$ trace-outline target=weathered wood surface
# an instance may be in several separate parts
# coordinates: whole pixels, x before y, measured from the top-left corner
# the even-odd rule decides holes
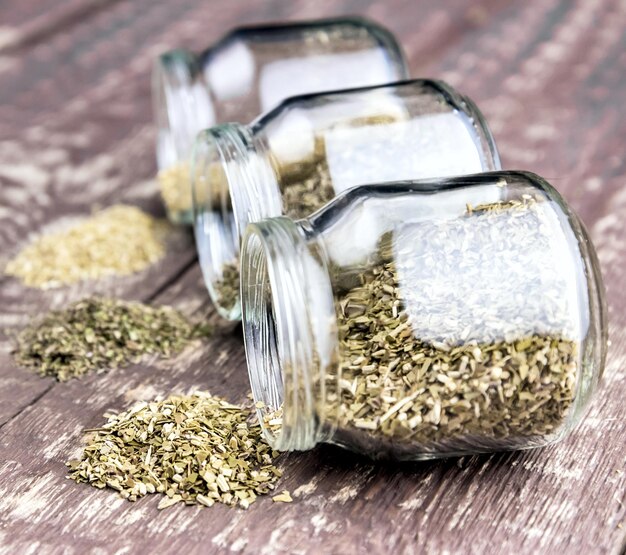
[[[150,124],[149,71],[153,56],[169,46],[203,47],[234,25],[276,19],[290,19],[359,12],[383,21],[404,43],[414,75],[442,77],[476,100],[490,121],[506,167],[533,170],[551,180],[580,213],[598,247],[608,292],[612,341],[604,383],[586,419],[569,440],[549,449],[410,465],[378,465],[331,447],[285,457],[282,487],[295,493],[290,506],[262,499],[247,511],[178,507],[159,513],[152,497],[130,505],[113,494],[66,481],[64,462],[79,451],[82,429],[101,423],[104,410],[125,408],[131,400],[197,387],[241,402],[248,391],[240,330],[228,331],[170,361],[153,361],[62,385],[15,368],[10,356],[10,329],[0,335],[0,553],[347,553],[368,552],[417,553],[622,553],[626,537],[626,449],[624,361],[626,357],[625,273],[626,269],[626,163],[623,151],[626,140],[626,1],[538,0],[523,2],[446,0],[441,2],[323,0],[223,2],[200,0],[127,2],[27,0],[0,3],[0,265],[36,233],[57,227],[97,206],[124,200],[162,215],[153,182],[153,131]],[[190,313],[213,318],[188,233],[175,232],[166,259],[140,275],[45,292],[25,289],[12,279],[0,278],[0,328],[20,328],[32,315],[92,292],[173,304]]]

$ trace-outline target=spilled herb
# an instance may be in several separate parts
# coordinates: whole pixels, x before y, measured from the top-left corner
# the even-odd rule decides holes
[[[117,490],[123,498],[133,501],[150,493],[164,494],[157,508],[162,509],[180,503],[212,506],[215,502],[246,508],[260,496],[272,492],[282,472],[273,464],[278,454],[263,440],[260,425],[251,419],[251,409],[231,404],[206,392],[197,392],[190,395],[174,395],[165,399],[139,403],[124,412],[106,415],[107,423],[100,428],[88,430],[87,444],[79,460],[69,461],[70,477],[77,482],[84,482],[98,488],[108,487]],[[292,500],[287,492],[283,492],[273,500],[287,502]]]
[[[99,212],[64,231],[41,236],[25,248],[6,265],[6,274],[19,278],[28,286],[42,288],[56,287],[88,279],[96,279],[111,275],[128,275],[142,270],[162,258],[165,253],[164,240],[165,225],[134,206],[116,205]]]
[[[193,324],[179,312],[170,307],[153,307],[138,303],[96,297],[82,300],[62,310],[52,311],[32,323],[18,335],[14,356],[17,363],[44,376],[51,376],[62,382],[91,372],[124,366],[146,355],[157,354],[164,357],[168,357],[181,351],[195,338],[207,336],[212,332],[206,325]]]

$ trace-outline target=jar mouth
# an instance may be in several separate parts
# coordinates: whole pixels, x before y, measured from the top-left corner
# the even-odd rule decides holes
[[[281,213],[281,203],[280,194],[273,171],[268,161],[256,149],[250,132],[246,126],[234,123],[227,123],[207,130],[199,134],[195,142],[192,159],[192,196],[194,216],[194,228],[199,259],[209,293],[221,316],[230,320],[241,320],[241,311],[239,284],[239,257],[240,239],[248,223]]]
[[[272,286],[269,275],[268,263],[260,237],[253,233],[248,239],[245,248],[250,251],[250,271],[243,270],[242,280],[244,287],[242,302],[244,314],[244,334],[247,352],[249,351],[248,369],[251,387],[257,410],[257,415],[267,441],[274,449],[280,449],[287,441],[282,413],[285,393],[283,373],[278,355],[278,344],[276,315],[277,311],[273,304]],[[277,425],[271,425],[274,419]]]
[[[163,170],[188,159],[196,133],[215,124],[215,113],[209,90],[201,75],[201,70],[198,58],[195,54],[186,50],[178,49],[169,51],[157,58],[152,71],[152,91],[153,111],[157,132],[156,154],[159,169]]]
[[[229,188],[230,177],[219,135],[216,129],[210,129],[199,134],[195,144],[192,159],[191,185],[193,210],[194,233],[199,261],[205,284],[212,301],[221,317],[230,320],[239,320],[241,316],[239,296],[239,238]]]
[[[297,224],[287,218],[279,217],[249,226],[242,243],[242,304],[244,336],[249,377],[260,423],[268,443],[276,450],[303,450],[311,448],[323,438],[324,421],[319,409],[319,402],[324,399],[323,384],[324,367],[319,338],[314,329],[309,308],[313,297],[330,293],[313,280],[308,280],[303,261],[305,245],[302,233]],[[327,326],[326,331],[333,331],[332,326]]]

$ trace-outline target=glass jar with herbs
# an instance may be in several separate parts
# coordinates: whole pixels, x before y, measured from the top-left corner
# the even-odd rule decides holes
[[[195,146],[193,186],[196,242],[201,266],[209,292],[221,315],[230,319],[240,319],[238,264],[240,237],[248,223],[283,214],[293,219],[307,217],[344,190],[360,185],[407,179],[450,176],[499,169],[500,163],[492,136],[483,117],[473,102],[442,82],[421,79],[366,88],[331,92],[292,98],[250,125],[228,124],[213,128],[199,135]]]
[[[602,374],[606,354],[607,330],[604,290],[595,251],[582,224],[555,189],[536,175],[520,172],[495,172],[455,178],[358,187],[342,194],[311,217],[297,221],[281,216],[250,225],[242,243],[243,325],[252,390],[267,439],[277,450],[304,450],[322,441],[337,444],[376,458],[419,459],[543,446],[563,438],[577,424]]]
[[[392,34],[377,24],[362,18],[339,18],[304,22],[236,28],[215,44],[199,53],[179,49],[167,52],[157,59],[153,73],[153,94],[154,112],[158,131],[157,157],[161,190],[170,218],[177,222],[191,223],[191,199],[189,191],[189,156],[195,135],[201,130],[226,121],[249,122],[259,114],[273,108],[283,100],[294,95],[341,88],[366,86],[394,81],[408,77],[407,66],[400,47]]]

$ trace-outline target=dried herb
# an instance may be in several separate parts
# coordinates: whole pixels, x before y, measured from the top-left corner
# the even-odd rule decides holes
[[[157,180],[163,201],[167,211],[169,219],[176,223],[193,224],[193,199],[190,164],[186,162],[180,162],[160,171],[157,175]],[[196,199],[200,206],[205,206],[209,201],[209,189],[211,193],[211,201],[216,207],[220,206],[224,195],[229,195],[226,175],[221,164],[213,162],[201,172],[197,173],[195,178],[198,184],[196,191]]]
[[[553,434],[563,422],[573,402],[577,375],[577,343],[557,337],[535,335],[508,342],[481,344],[472,341],[453,347],[443,344],[437,346],[415,338],[402,303],[397,296],[397,276],[391,264],[376,268],[362,286],[355,288],[344,297],[340,321],[341,348],[341,393],[337,418],[343,427],[364,429],[398,440],[415,442],[427,445],[452,439],[474,436],[494,438]]]
[[[537,251],[548,238],[549,228],[533,198],[468,208],[467,217],[473,221],[449,221],[416,227],[403,236],[386,235],[380,245],[379,262],[345,280],[358,282],[341,293],[337,299],[340,369],[339,392],[324,412],[338,427],[338,440],[381,454],[380,446],[367,445],[365,438],[380,438],[394,450],[400,445],[419,445],[425,451],[462,450],[469,445],[489,446],[490,439],[527,445],[529,436],[543,437],[557,434],[572,408],[576,391],[579,347],[569,327],[569,309],[564,306],[561,276],[552,273],[548,263],[540,282],[533,278]],[[481,277],[471,278],[472,270],[484,271],[482,264],[490,263],[496,275],[505,275],[514,283],[527,285],[530,297],[523,305],[508,302],[471,304],[461,300],[472,293],[457,290],[465,284],[472,288]],[[483,253],[490,259],[463,265],[466,255],[457,246],[493,244],[493,236],[501,237],[501,253]],[[507,260],[507,248],[516,241],[517,260]],[[518,334],[525,327],[536,333]],[[439,253],[436,260],[427,258],[434,252]],[[559,334],[540,330],[562,330]]]
[[[227,263],[222,266],[222,276],[214,285],[217,297],[220,307],[226,310],[231,310],[238,301],[240,290],[240,278],[239,265],[236,263]]]
[[[287,490],[283,490],[280,494],[273,496],[272,499],[274,502],[291,503],[293,500],[290,494]]]
[[[95,214],[65,231],[41,236],[21,251],[6,267],[6,274],[18,277],[28,286],[43,288],[55,287],[88,279],[95,279],[110,275],[126,275],[141,271],[164,256],[164,225],[136,207],[121,205],[116,205]]]
[[[257,497],[273,490],[282,472],[273,464],[278,454],[272,450],[262,438],[261,429],[257,422],[251,422],[251,409],[236,406],[203,391],[186,396],[175,395],[166,399],[139,403],[125,412],[106,415],[108,420],[105,426],[90,431],[81,459],[68,462],[71,479],[101,488],[109,487],[118,491],[123,498],[133,501],[149,493],[165,494],[158,507],[162,509],[180,503],[210,506],[217,502],[246,509]],[[291,500],[287,491],[277,496],[283,501]]]
[[[169,307],[151,307],[140,303],[100,298],[88,298],[73,304],[64,310],[52,311],[30,325],[18,335],[14,356],[17,363],[34,370],[43,376],[51,376],[60,381],[80,377],[88,373],[123,366],[137,360],[146,355],[155,354],[167,357],[179,352],[194,339],[210,334],[210,329],[206,326],[193,324],[179,312]]]
[[[286,215],[293,219],[299,219],[307,217],[326,204],[336,196],[331,177],[325,162],[319,161],[312,166],[307,173],[300,172],[296,179],[291,179],[284,184],[282,190],[282,200]]]
[[[190,220],[192,209],[192,200],[189,165],[188,163],[179,163],[158,172],[157,179],[159,185],[162,198],[171,219],[177,221]]]

